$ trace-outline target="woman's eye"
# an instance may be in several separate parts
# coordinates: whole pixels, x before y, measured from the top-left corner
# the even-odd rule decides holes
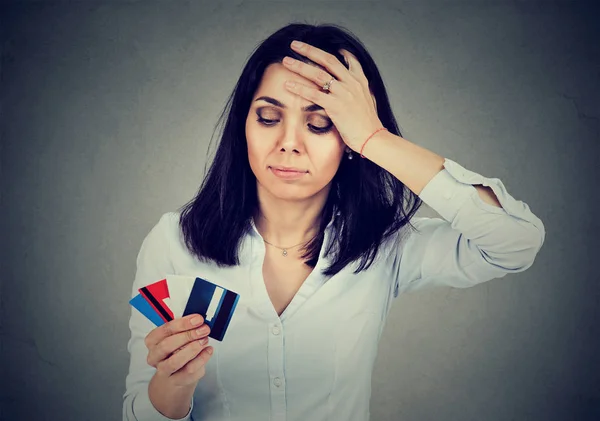
[[[317,126],[315,126],[311,124],[307,124],[307,126],[311,132],[315,133],[316,134],[323,134],[331,130],[333,123],[323,127]],[[260,116],[259,115],[257,121],[261,124],[265,126],[272,126],[279,122],[279,120],[270,119],[266,119]]]
[[[314,126],[310,124],[308,124],[309,129],[314,132],[318,134],[322,134],[327,132],[331,129],[332,125],[330,125],[323,127]]]
[[[279,121],[277,120],[275,120],[265,119],[259,116],[257,120],[258,122],[267,126],[270,126]]]

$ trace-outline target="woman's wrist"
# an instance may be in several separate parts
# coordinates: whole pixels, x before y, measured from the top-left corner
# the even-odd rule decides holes
[[[362,154],[361,153],[367,143],[376,140],[371,138],[377,137],[382,131],[388,130],[383,126],[380,122],[379,124],[375,125],[372,129],[364,133],[358,140],[357,144],[348,145],[349,148],[358,154]]]
[[[157,411],[167,418],[176,419],[184,418],[188,413],[190,409],[196,385],[184,386],[175,386],[170,383],[169,378],[160,377],[155,373],[148,386],[148,393],[150,401]]]

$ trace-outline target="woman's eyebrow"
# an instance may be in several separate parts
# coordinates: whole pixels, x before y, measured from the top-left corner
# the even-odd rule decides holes
[[[267,102],[271,104],[284,109],[287,108],[284,104],[277,100],[271,97],[267,96],[261,96],[254,101],[257,101],[262,100]],[[322,109],[324,108],[316,104],[312,104],[302,108],[302,111],[307,112],[312,112],[320,110],[324,110]]]

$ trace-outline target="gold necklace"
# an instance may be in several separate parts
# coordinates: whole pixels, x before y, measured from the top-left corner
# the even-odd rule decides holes
[[[293,246],[287,247],[281,247],[273,244],[269,242],[263,238],[263,241],[268,244],[281,250],[283,250],[282,253],[282,254],[285,258],[288,254],[288,252],[287,250],[298,246],[302,244],[305,244],[309,242],[317,236],[315,235],[314,237],[307,241],[299,243]]]

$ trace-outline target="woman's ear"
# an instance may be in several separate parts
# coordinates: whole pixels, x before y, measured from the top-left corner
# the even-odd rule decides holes
[[[371,99],[372,98],[375,110],[377,111],[377,105],[375,97],[373,94],[374,93],[370,90],[369,90],[371,95]]]
[[[343,54],[343,50],[339,50],[339,54],[342,55],[343,59],[344,62],[347,68],[349,68],[349,64],[347,59],[344,53]]]

